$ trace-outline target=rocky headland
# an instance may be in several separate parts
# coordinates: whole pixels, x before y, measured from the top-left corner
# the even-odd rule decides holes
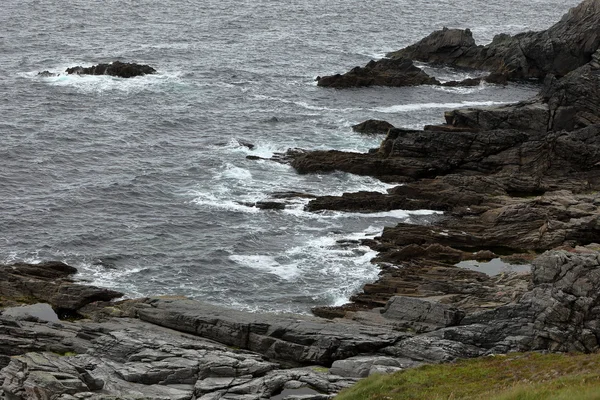
[[[538,79],[543,82],[538,97],[508,106],[447,111],[444,125],[418,130],[397,128],[377,120],[356,126],[357,131],[386,134],[380,147],[364,154],[335,151],[291,151],[277,159],[291,164],[300,173],[339,171],[372,176],[399,185],[385,193],[362,192],[312,198],[306,209],[369,212],[397,209],[431,209],[444,213],[421,224],[404,223],[385,228],[380,237],[363,242],[380,253],[374,261],[381,267],[381,276],[343,306],[314,309],[315,316],[246,313],[183,298],[149,298],[115,301],[122,294],[73,281],[74,268],[59,262],[0,265],[0,380],[3,399],[246,399],[326,399],[371,373],[388,373],[419,365],[518,351],[597,351],[600,346],[600,0],[586,0],[550,29],[540,32],[497,36],[489,46],[477,46],[468,30],[441,30],[377,63],[341,76],[320,78],[319,85],[337,87],[379,85],[402,86],[403,73],[411,84],[437,84],[416,70],[411,60],[488,70],[494,80]],[[529,265],[529,272],[493,275],[456,265],[468,261],[486,262],[500,259],[508,263]],[[264,208],[279,208],[279,199],[302,194],[273,195],[275,207],[266,202]]]

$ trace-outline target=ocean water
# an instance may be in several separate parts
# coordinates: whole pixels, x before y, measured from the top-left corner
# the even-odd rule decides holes
[[[534,85],[483,86],[470,88],[372,88],[341,91],[316,87],[315,76],[346,71],[405,46],[444,26],[471,28],[478,43],[488,43],[496,33],[546,29],[578,1],[572,0],[512,0],[496,4],[484,1],[333,0],[293,1],[169,0],[107,1],[1,0],[0,11],[0,262],[62,260],[80,269],[76,279],[125,292],[128,297],[169,294],[186,296],[248,310],[308,312],[311,306],[342,304],[366,282],[376,279],[379,270],[369,262],[375,253],[357,243],[359,239],[378,235],[383,227],[402,221],[425,223],[436,215],[427,210],[370,214],[303,211],[306,199],[287,199],[285,211],[260,210],[248,205],[288,190],[318,195],[364,190],[384,191],[391,186],[370,178],[342,173],[299,175],[287,165],[246,159],[249,154],[267,157],[290,148],[362,151],[378,146],[382,137],[367,137],[351,132],[351,125],[369,118],[385,119],[397,126],[416,128],[443,121],[443,111],[459,107],[507,103],[525,99],[538,91]],[[39,71],[63,72],[68,67],[118,60],[151,64],[159,73],[127,80],[105,76],[36,76]],[[460,79],[471,75],[461,70],[427,69],[442,79]],[[240,144],[241,140],[255,145],[253,151]]]

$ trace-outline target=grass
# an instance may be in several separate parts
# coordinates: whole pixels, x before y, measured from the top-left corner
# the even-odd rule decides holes
[[[388,375],[376,375],[360,381],[353,387],[341,392],[335,399],[340,400],[439,400],[462,399],[485,400],[600,400],[600,354],[558,354],[516,353],[512,355],[487,357],[462,361],[451,364],[429,365]]]

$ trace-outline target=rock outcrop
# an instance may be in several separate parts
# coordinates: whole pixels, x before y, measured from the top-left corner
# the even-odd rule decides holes
[[[486,70],[505,75],[511,80],[526,79],[544,79],[547,74],[562,77],[574,69],[590,62],[593,54],[600,46],[600,4],[595,0],[586,0],[571,10],[557,23],[545,31],[521,33],[513,36],[502,34],[496,36],[491,43],[485,46],[477,46],[470,30],[444,29],[437,31],[420,41],[401,50],[387,54],[393,59],[407,59]]]
[[[358,124],[352,126],[353,131],[366,134],[384,134],[384,135],[388,133],[389,129],[394,128],[394,126],[387,121],[377,120],[369,119],[371,120],[364,121]]]
[[[520,350],[596,351],[600,337],[600,312],[597,307],[600,290],[600,245],[570,251],[548,251],[534,261],[528,289],[504,304],[485,311],[465,313],[455,306],[396,296],[381,310],[356,312],[353,319],[329,321],[307,316],[244,313],[185,299],[141,299],[98,307],[92,316],[100,320],[49,322],[0,316],[0,351],[2,391],[0,398],[11,399],[83,398],[98,399],[239,399],[258,400],[272,398],[282,392],[305,387],[319,398],[325,398],[354,383],[356,379],[374,373],[387,373],[428,363]]]
[[[369,62],[365,67],[356,67],[347,73],[342,75],[338,74],[330,76],[318,77],[317,82],[318,86],[336,88],[360,87],[375,86],[391,86],[395,87],[410,86],[428,84],[432,85],[439,84],[438,80],[428,75],[422,70],[414,65],[413,62],[407,59],[385,59],[377,62],[373,61]]]
[[[261,315],[257,318],[252,314],[231,310],[193,301],[152,299],[146,304],[138,306],[137,314],[141,320],[219,341],[223,343],[263,354],[271,359],[303,365],[319,364],[328,366],[333,361],[350,357],[363,353],[370,353],[394,343],[408,334],[393,331],[388,328],[381,328],[348,323],[334,323],[324,319],[297,316]]]
[[[129,78],[149,74],[153,74],[157,72],[155,69],[147,65],[132,63],[124,63],[119,61],[115,61],[108,64],[100,64],[89,67],[84,67],[78,66],[69,68],[64,71],[68,74],[87,75],[107,75],[125,78]]]
[[[367,212],[398,209],[431,209],[445,212],[410,224],[411,220],[385,229],[379,237],[362,241],[380,253],[375,260],[383,268],[378,280],[353,297],[354,304],[314,310],[329,319],[295,315],[251,314],[180,298],[155,298],[110,302],[121,293],[72,282],[73,267],[58,263],[0,265],[0,299],[2,307],[42,302],[50,304],[60,317],[79,317],[77,321],[49,319],[9,311],[0,316],[0,399],[137,399],[260,400],[285,396],[289,399],[307,398],[287,393],[303,387],[313,399],[327,399],[359,378],[373,373],[392,372],[418,365],[506,352],[536,350],[593,352],[600,349],[600,191],[599,27],[600,2],[586,0],[546,32],[497,36],[489,46],[476,46],[469,31],[442,30],[395,55],[400,59],[370,64],[343,76],[320,78],[320,86],[404,85],[433,82],[402,57],[488,69],[511,79],[547,77],[541,95],[529,101],[503,107],[446,112],[447,126],[420,131],[389,127],[381,147],[365,153],[291,151],[276,160],[289,163],[302,173],[340,170],[404,184],[383,193],[367,192],[313,198],[306,208],[312,211],[327,209]],[[502,257],[531,263],[531,273],[508,273],[492,276],[455,265],[464,260],[492,260]],[[314,197],[305,193],[281,193],[273,198]],[[280,203],[263,203],[264,208],[278,208]]]
[[[0,265],[0,306],[5,307],[23,304],[48,303],[58,312],[73,313],[90,303],[100,301],[108,301],[122,296],[122,293],[102,288],[86,285],[75,284],[69,277],[78,271],[72,267],[61,262],[47,262],[39,264],[28,264],[20,263],[9,265]]]

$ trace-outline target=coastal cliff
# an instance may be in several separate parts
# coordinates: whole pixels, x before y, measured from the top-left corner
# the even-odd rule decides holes
[[[401,184],[386,194],[363,192],[313,198],[307,207],[309,211],[332,210],[368,212],[398,209],[433,209],[445,214],[425,225],[402,224],[384,229],[380,237],[363,241],[377,252],[381,273],[377,282],[369,284],[345,306],[314,309],[316,316],[246,313],[183,298],[147,298],[115,302],[121,293],[73,282],[74,268],[59,262],[0,266],[0,301],[5,309],[0,317],[0,366],[1,398],[14,399],[296,399],[327,399],[367,375],[399,371],[415,366],[517,351],[595,352],[600,348],[600,91],[600,0],[586,0],[547,31],[510,36],[500,35],[488,46],[476,46],[469,31],[443,30],[380,61],[349,73],[354,86],[383,85],[401,86],[399,74],[409,74],[409,84],[437,84],[411,64],[413,60],[489,70],[494,81],[536,78],[545,81],[537,98],[503,107],[447,111],[445,125],[412,130],[390,127],[380,147],[364,154],[335,151],[290,152],[282,158],[301,173],[345,171]],[[498,260],[531,264],[530,274],[490,275],[456,266],[459,262]],[[320,86],[344,87],[324,84],[346,78],[320,78]],[[32,304],[34,309],[13,306]],[[38,304],[50,304],[53,312]]]

